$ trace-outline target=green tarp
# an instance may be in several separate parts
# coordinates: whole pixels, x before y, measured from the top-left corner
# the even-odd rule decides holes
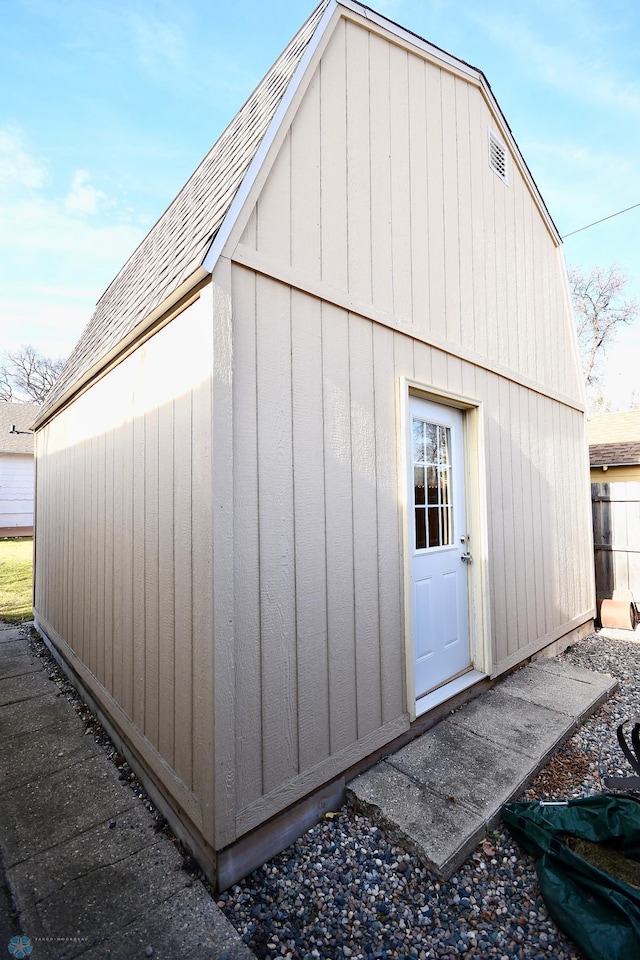
[[[503,806],[503,819],[513,837],[534,857],[542,894],[550,914],[561,929],[577,943],[591,960],[640,960],[640,887],[640,817],[640,802],[632,797],[607,793],[556,805],[537,802],[514,802]],[[598,848],[591,848],[589,842],[599,844]]]

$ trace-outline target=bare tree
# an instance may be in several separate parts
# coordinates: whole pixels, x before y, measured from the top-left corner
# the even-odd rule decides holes
[[[640,314],[640,306],[636,299],[625,300],[624,295],[629,279],[616,264],[612,264],[606,269],[596,267],[587,276],[578,268],[569,268],[569,280],[577,326],[579,346],[585,381],[588,387],[597,386],[599,378],[599,364],[621,325],[633,322]]]
[[[24,345],[14,352],[7,351],[3,356],[0,366],[0,399],[5,401],[24,402],[42,402],[61,371],[65,361],[61,358],[52,359],[43,354],[31,345]]]

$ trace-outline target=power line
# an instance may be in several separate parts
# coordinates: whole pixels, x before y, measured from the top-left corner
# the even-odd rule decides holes
[[[561,237],[563,240],[579,232],[581,232],[591,227],[606,221],[638,207],[640,207],[640,203],[631,206],[599,220],[571,232]]]

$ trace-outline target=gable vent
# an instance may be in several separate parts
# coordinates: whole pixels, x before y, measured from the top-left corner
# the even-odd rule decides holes
[[[489,134],[489,165],[494,172],[498,175],[503,182],[508,183],[507,151],[505,147],[490,129]]]

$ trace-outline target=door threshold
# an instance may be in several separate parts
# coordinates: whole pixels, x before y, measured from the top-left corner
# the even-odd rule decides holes
[[[486,678],[487,675],[477,670],[473,669],[462,674],[425,695],[420,698],[416,701],[416,718],[422,715],[478,682]]]

